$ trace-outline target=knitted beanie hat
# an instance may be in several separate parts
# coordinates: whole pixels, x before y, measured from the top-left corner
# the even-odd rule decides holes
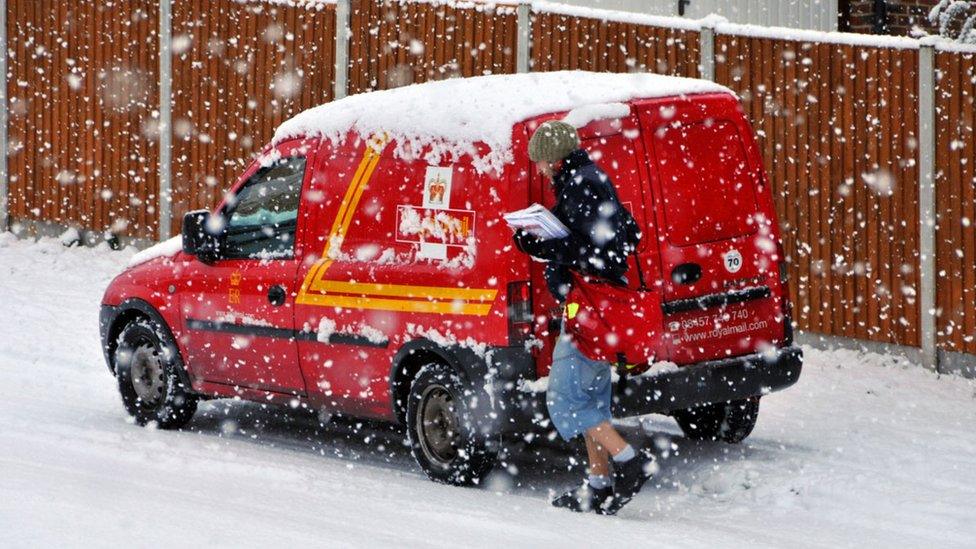
[[[563,159],[579,147],[580,143],[577,131],[574,126],[562,121],[552,120],[546,122],[539,126],[530,139],[528,146],[528,155],[533,162],[543,161],[552,162],[557,162]]]

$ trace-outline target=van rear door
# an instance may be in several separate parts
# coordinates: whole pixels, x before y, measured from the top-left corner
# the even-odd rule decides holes
[[[733,96],[718,94],[635,102],[649,159],[650,174],[656,213],[664,288],[665,328],[671,339],[671,360],[679,364],[748,354],[781,340],[784,336],[780,299],[782,291],[779,279],[776,220],[759,153],[738,103]]]

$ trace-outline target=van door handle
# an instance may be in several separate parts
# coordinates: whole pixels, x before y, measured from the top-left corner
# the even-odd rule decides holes
[[[701,266],[695,263],[684,263],[674,268],[671,273],[671,278],[674,283],[687,285],[697,282],[702,277],[702,270]]]
[[[269,288],[268,293],[268,301],[274,306],[279,306],[284,304],[286,300],[286,291],[284,287],[280,285],[276,285]]]

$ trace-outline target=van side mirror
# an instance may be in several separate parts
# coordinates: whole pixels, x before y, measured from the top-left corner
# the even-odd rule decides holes
[[[195,256],[204,263],[211,263],[217,259],[219,250],[220,235],[212,232],[209,227],[210,223],[210,212],[202,209],[185,214],[182,226],[182,244],[184,253]]]

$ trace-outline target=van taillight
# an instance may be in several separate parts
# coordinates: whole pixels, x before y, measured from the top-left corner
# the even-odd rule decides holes
[[[781,291],[780,302],[784,325],[784,336],[783,345],[788,346],[792,345],[794,340],[792,311],[793,307],[789,295],[789,289],[788,282],[789,278],[788,265],[782,243],[777,243],[779,277],[781,284]]]
[[[781,242],[777,242],[776,247],[780,281],[784,286],[787,284],[789,275],[788,270],[788,264],[787,266],[785,251]]]
[[[526,281],[510,282],[507,287],[508,293],[509,344],[513,346],[522,346],[532,333],[533,317],[530,282]]]

